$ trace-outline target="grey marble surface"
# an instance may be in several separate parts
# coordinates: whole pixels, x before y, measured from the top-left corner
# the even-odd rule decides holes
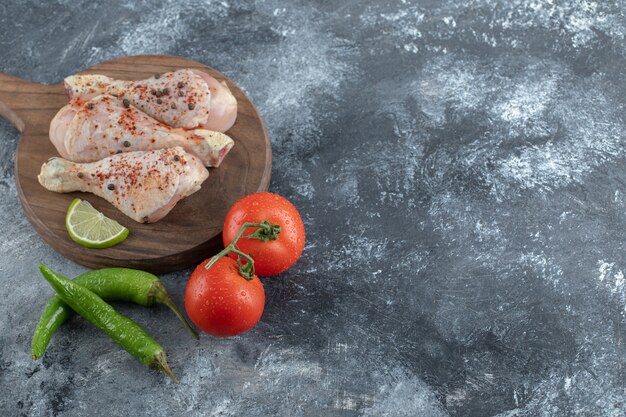
[[[0,6],[0,71],[43,83],[58,83],[64,76],[106,59],[132,54],[165,53],[191,58],[219,69],[245,89],[265,119],[274,147],[272,190],[291,199],[302,212],[309,238],[302,261],[281,277],[265,280],[267,305],[260,325],[236,338],[191,340],[165,308],[118,307],[160,339],[182,384],[175,385],[160,374],[148,370],[84,321],[76,319],[59,330],[42,362],[31,361],[28,348],[36,320],[52,290],[36,272],[40,261],[71,277],[86,270],[54,253],[35,233],[23,215],[14,186],[13,158],[19,133],[4,120],[0,121],[0,229],[0,415],[42,416],[108,415],[195,416],[625,416],[626,263],[625,8],[623,1],[562,0],[382,1],[154,1],[94,2],[90,1],[4,2]],[[161,277],[180,304],[190,270]]]

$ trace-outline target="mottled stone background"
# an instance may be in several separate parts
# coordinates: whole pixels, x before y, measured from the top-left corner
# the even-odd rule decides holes
[[[279,277],[265,280],[267,303],[262,323],[238,338],[192,340],[165,308],[118,307],[153,333],[170,354],[172,368],[183,382],[176,386],[159,373],[150,371],[82,320],[76,319],[59,330],[42,362],[29,359],[30,338],[40,311],[53,291],[36,272],[39,261],[73,277],[86,269],[55,254],[27,223],[15,193],[13,163],[18,132],[4,120],[0,122],[0,229],[0,415],[47,416],[102,415],[201,416],[625,416],[626,263],[625,6],[623,1],[562,0],[380,1],[106,1],[3,1],[0,5],[0,71],[51,84],[90,65],[124,55],[158,53],[184,56],[218,68],[245,89],[264,117],[273,143],[274,161],[271,190],[290,198],[301,211],[309,236],[304,256],[294,269]],[[161,277],[180,303],[190,270]]]

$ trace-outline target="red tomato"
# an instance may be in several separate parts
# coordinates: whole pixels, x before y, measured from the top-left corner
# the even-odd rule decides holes
[[[305,244],[305,232],[303,223],[298,211],[292,203],[279,195],[267,192],[261,192],[246,196],[239,200],[231,207],[226,216],[223,229],[223,242],[225,247],[231,243],[245,222],[260,223],[264,220],[280,226],[281,230],[276,240],[261,241],[263,240],[242,237],[236,244],[238,249],[251,256],[254,261],[256,273],[260,276],[272,276],[283,272],[295,264],[300,257]],[[244,236],[255,232],[258,228],[249,228],[244,232]],[[236,254],[232,253],[228,256],[236,258]]]
[[[208,271],[205,267],[209,259],[201,263],[193,272],[187,284],[185,298],[185,308],[191,320],[206,333],[216,336],[233,336],[245,332],[254,326],[259,320],[263,312],[265,300],[264,288],[256,274],[250,281],[240,275],[236,261],[228,257],[220,258]]]

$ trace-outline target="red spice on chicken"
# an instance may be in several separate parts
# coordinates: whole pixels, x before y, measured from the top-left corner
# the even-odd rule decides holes
[[[203,71],[188,69],[184,69],[137,81],[120,81],[105,76],[91,74],[70,76],[65,79],[65,86],[69,97],[88,99],[101,94],[111,95],[128,102],[152,117],[170,126],[190,129],[198,127],[221,132],[228,130],[234,124],[237,114],[237,102],[225,83],[221,83]]]
[[[76,191],[91,192],[107,200],[125,214],[139,222],[156,222],[166,215],[181,199],[197,191],[210,174],[198,159],[188,154],[180,146],[175,148],[152,151],[131,152],[112,156],[97,162],[84,164],[74,163],[61,158],[53,158],[44,164],[38,177],[40,183],[47,189],[57,192],[71,192]]]
[[[201,129],[187,130],[170,127],[157,121],[139,110],[132,105],[126,106],[118,99],[107,95],[100,95],[86,102],[84,100],[74,101],[61,109],[53,119],[50,126],[50,139],[61,156],[75,162],[92,162],[113,154],[141,150],[151,150],[182,146],[186,151],[198,156],[206,166],[217,167],[234,144],[231,138],[222,133]]]

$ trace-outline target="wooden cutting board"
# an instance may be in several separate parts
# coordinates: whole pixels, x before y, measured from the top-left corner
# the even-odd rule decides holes
[[[206,71],[219,80],[225,80],[238,102],[238,116],[235,124],[227,133],[235,140],[235,145],[219,168],[209,168],[210,175],[198,192],[183,200],[163,219],[154,224],[140,224],[127,217],[105,200],[88,193],[55,193],[47,190],[38,183],[37,176],[43,163],[52,156],[59,156],[48,138],[49,124],[56,112],[68,102],[62,83],[51,85],[38,84],[0,73],[0,114],[14,124],[21,133],[15,160],[15,175],[18,194],[25,213],[32,225],[47,243],[64,256],[83,265],[94,268],[117,266],[136,268],[156,272],[172,271],[197,264],[222,248],[221,231],[226,211],[238,199],[249,194],[268,189],[271,172],[271,145],[262,120],[254,106],[240,88],[218,71],[191,60],[168,56],[134,56],[111,60],[86,69],[83,73],[94,73],[125,80],[145,79],[155,74],[183,68],[194,68]],[[116,220],[130,229],[130,236],[119,245],[106,249],[89,249],[78,245],[70,239],[65,227],[65,215],[70,202],[77,197],[88,200],[107,216]]]

